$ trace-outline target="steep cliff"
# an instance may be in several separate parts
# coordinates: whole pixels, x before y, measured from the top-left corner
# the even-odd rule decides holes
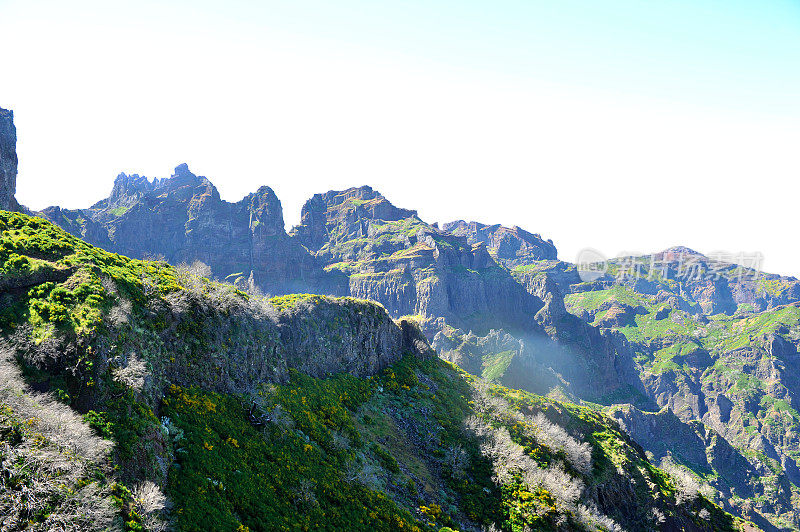
[[[460,220],[455,222],[445,223],[442,227],[443,231],[458,236],[466,236],[470,244],[484,243],[490,252],[509,269],[535,261],[557,259],[557,249],[551,240],[544,240],[540,235],[530,233],[518,227],[509,228],[498,225],[487,225],[476,222],[466,222]]]
[[[16,188],[17,169],[18,161],[16,151],[16,130],[13,119],[13,111],[0,108],[0,210],[5,210],[14,211],[19,210],[19,206],[15,198]]]
[[[234,204],[221,199],[215,186],[204,177],[194,175],[184,163],[177,167],[170,178],[151,180],[141,176],[121,174],[116,178],[111,195],[88,209],[69,211],[52,207],[41,212],[43,216],[89,242],[131,257],[162,257],[172,263],[201,261],[211,266],[213,275],[220,279],[239,279],[241,286],[257,286],[270,293],[308,292],[312,286],[323,285],[328,277],[302,246],[285,234],[281,203],[269,187],[263,187]]]
[[[730,510],[740,512],[766,530],[778,530],[752,506],[740,507],[739,499],[750,500],[764,497],[763,486],[751,481],[762,476],[772,476],[772,471],[763,464],[754,464],[735,448],[721,435],[700,421],[681,421],[668,407],[656,412],[644,412],[628,405],[616,405],[607,409],[607,413],[619,422],[623,430],[647,450],[654,462],[674,474],[691,479],[698,489],[708,491],[712,489],[724,495],[719,500],[723,506]],[[791,490],[785,489],[786,480],[778,483],[772,497],[774,508],[772,513],[784,513],[793,506]]]
[[[761,273],[754,269],[710,258],[682,247],[643,257],[626,257],[609,261],[607,274],[591,282],[579,283],[565,299],[568,311],[609,333],[624,335],[633,354],[637,372],[654,406],[647,410],[665,409],[681,423],[702,423],[699,434],[716,434],[733,452],[747,462],[740,472],[746,479],[731,480],[731,474],[712,458],[691,461],[695,473],[710,467],[720,479],[714,484],[743,515],[761,515],[775,525],[793,528],[800,526],[797,502],[800,498],[800,473],[798,466],[800,439],[800,418],[796,406],[800,400],[800,375],[797,370],[800,323],[796,279]],[[663,438],[637,432],[643,424],[628,416],[632,434],[657,457],[664,457]],[[651,417],[657,427],[668,415]]]
[[[502,266],[492,259],[483,244],[470,244],[465,237],[447,234],[420,220],[415,211],[397,208],[368,186],[313,196],[303,207],[301,224],[291,233],[331,270],[348,274],[350,295],[380,301],[393,315],[418,314],[429,320],[441,318],[454,325],[484,331],[494,327],[508,327],[529,331],[540,330],[532,317],[541,307],[542,303],[519,286]]]

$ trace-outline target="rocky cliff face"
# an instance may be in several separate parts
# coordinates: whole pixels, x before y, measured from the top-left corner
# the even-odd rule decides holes
[[[608,261],[608,272],[598,279],[581,285],[577,290],[590,290],[607,289],[617,286],[627,286],[639,293],[657,297],[664,301],[674,298],[685,303],[696,312],[711,315],[721,313],[732,315],[738,310],[757,312],[800,301],[800,282],[796,278],[766,273],[758,269],[757,255],[706,256],[683,246],[678,246],[650,255],[616,258]]]
[[[395,222],[406,219],[415,219],[419,222],[416,211],[397,208],[379,193],[367,185],[342,191],[330,191],[324,194],[317,194],[305,203],[301,212],[301,223],[292,232],[305,247],[318,254],[324,248],[329,249],[332,258],[348,258],[339,255],[340,250],[335,249],[337,245],[358,238],[366,238],[369,233],[370,222],[378,221],[387,222]]]
[[[628,405],[615,405],[607,410],[608,414],[620,423],[621,428],[652,455],[654,462],[669,471],[676,471],[681,465],[706,476],[710,485],[725,496],[720,499],[721,505],[730,511],[743,513],[746,518],[752,520],[765,530],[779,530],[751,507],[743,510],[730,502],[737,497],[747,499],[764,498],[763,486],[751,480],[772,473],[761,464],[752,464],[745,456],[718,433],[699,421],[681,421],[668,407],[656,412],[644,412]],[[774,513],[784,513],[792,509],[791,491],[779,489],[771,496]]]
[[[16,130],[13,119],[13,111],[0,108],[0,210],[7,210],[14,211],[19,210],[19,206],[15,198],[16,188],[17,166],[18,163],[16,151]]]
[[[708,459],[692,458],[694,472],[708,467],[720,476],[714,487],[729,495],[738,512],[780,526],[800,527],[800,514],[795,510],[800,491],[797,450],[800,446],[800,419],[796,407],[800,399],[800,375],[797,371],[798,347],[800,343],[800,308],[796,299],[797,279],[768,274],[710,258],[682,247],[643,257],[627,257],[610,261],[608,274],[596,280],[575,285],[565,298],[568,311],[607,333],[623,335],[628,342],[636,370],[648,396],[663,413],[659,415],[628,413],[623,418],[637,440],[657,457],[665,456],[662,437],[641,428],[651,426],[655,432],[665,419],[703,429],[698,434]],[[743,480],[721,466],[712,449],[721,449],[717,441],[722,439],[739,458],[747,462]],[[681,448],[674,442],[666,444],[676,453]],[[737,497],[758,501],[743,505]]]
[[[174,264],[201,261],[211,266],[213,276],[223,279],[238,280],[244,286],[259,287],[271,293],[304,292],[317,285],[324,285],[327,274],[315,265],[313,257],[295,240],[289,238],[284,229],[282,206],[272,190],[265,186],[234,204],[222,200],[216,188],[207,178],[193,174],[184,163],[169,178],[152,180],[136,175],[121,174],[116,178],[111,196],[88,209],[72,211],[51,207],[40,213],[48,219],[95,245],[135,258],[160,256]]]
[[[489,251],[501,261],[509,269],[536,261],[557,259],[557,249],[551,240],[545,240],[538,234],[533,234],[516,226],[509,228],[498,225],[486,225],[476,222],[466,222],[460,220],[455,222],[445,223],[442,228],[445,232],[459,236],[466,236],[469,244],[484,243]]]
[[[380,302],[395,318],[405,315],[418,315],[429,339],[454,328],[456,337],[471,333],[482,337],[494,329],[538,349],[523,348],[510,366],[515,385],[540,393],[570,394],[581,389],[579,396],[595,399],[612,394],[641,403],[642,386],[633,369],[630,350],[564,310],[563,293],[578,276],[573,267],[559,273],[554,244],[522,229],[461,222],[449,223],[442,230],[421,220],[414,210],[399,208],[368,186],[314,195],[303,207],[301,223],[286,235],[280,203],[271,189],[264,187],[235,204],[221,201],[215,187],[206,179],[194,175],[182,164],[171,178],[151,181],[139,176],[118,175],[111,196],[89,209],[78,211],[46,209],[44,215],[74,234],[98,245],[132,257],[162,256],[172,263],[199,261],[209,264],[215,277],[237,276],[269,293],[307,292],[346,295]],[[544,264],[552,267],[545,284],[530,269]],[[558,378],[543,380],[534,374],[541,368]]]

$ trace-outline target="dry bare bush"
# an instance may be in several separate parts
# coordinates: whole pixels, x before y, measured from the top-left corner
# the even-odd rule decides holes
[[[575,515],[576,519],[583,527],[586,530],[594,532],[623,532],[622,527],[612,519],[606,516],[592,503],[588,505],[580,504],[577,505],[577,511]]]
[[[13,471],[4,471],[4,478],[0,485],[3,496],[0,500],[0,514],[2,521],[0,528],[3,532],[17,530],[78,532],[83,531],[112,529],[116,515],[116,511],[110,502],[107,492],[99,489],[96,482],[86,485],[75,491],[63,483],[64,479],[51,469],[48,463],[49,458],[38,454],[33,446],[25,450],[32,453],[28,458],[26,474],[29,478],[22,487],[18,485],[12,487],[8,486],[9,481],[16,481]],[[45,518],[38,522],[34,518],[45,514]]]
[[[380,470],[377,466],[369,462],[361,455],[355,458],[348,463],[346,471],[346,479],[350,482],[356,482],[365,486],[373,490],[379,490],[381,483],[379,478]]]
[[[312,480],[305,478],[299,480],[299,482],[296,488],[292,492],[292,499],[296,506],[301,507],[310,507],[317,506],[318,502],[314,491],[316,486]]]
[[[111,442],[98,437],[94,432],[72,409],[56,400],[49,395],[34,392],[27,387],[11,353],[7,350],[0,349],[0,402],[10,407],[16,416],[29,421],[29,425],[36,428],[47,439],[53,442],[57,447],[65,449],[88,461],[97,462],[105,459],[111,448]]]
[[[285,430],[290,430],[294,428],[295,424],[294,420],[288,412],[279,403],[266,412],[266,420]]]
[[[132,389],[137,392],[141,392],[144,387],[145,382],[148,372],[147,364],[137,353],[131,353],[128,358],[127,365],[116,368],[112,371],[114,380]]]
[[[203,278],[210,279],[212,274],[212,270],[210,266],[197,259],[190,264],[182,263],[175,267],[176,271],[180,274],[194,278]]]
[[[151,481],[146,481],[139,484],[132,490],[134,506],[137,513],[141,516],[144,526],[148,532],[164,532],[170,528],[169,517],[170,503],[159,487]]]
[[[98,437],[69,407],[57,402],[48,395],[34,392],[26,386],[9,350],[0,348],[0,402],[4,410],[4,417],[10,425],[2,431],[13,435],[0,442],[0,459],[2,471],[0,479],[0,513],[3,517],[0,530],[57,530],[72,531],[109,529],[117,512],[109,501],[108,488],[91,479],[89,470],[110,468],[107,460],[111,443]],[[37,517],[45,516],[41,522],[30,523]]]
[[[119,297],[119,292],[113,279],[105,276],[101,278],[101,282],[106,292],[114,297],[116,304],[109,310],[108,319],[111,324],[116,327],[126,324],[130,321],[132,310],[132,303],[124,297]]]
[[[531,418],[527,418],[526,421],[530,421],[537,429],[535,433],[536,440],[541,444],[554,450],[563,451],[571,465],[580,472],[586,475],[592,473],[592,450],[591,445],[587,442],[581,443],[571,436],[560,426],[552,422],[543,414],[539,412]]]
[[[477,381],[473,389],[473,403],[477,411],[509,424],[519,424],[530,429],[526,435],[546,447],[554,451],[562,451],[572,466],[578,471],[585,475],[592,474],[592,446],[587,442],[582,443],[570,435],[560,426],[550,421],[543,413],[539,412],[532,416],[527,416],[512,408],[510,404],[502,398],[491,395],[488,384],[484,381]]]
[[[515,414],[508,402],[501,398],[491,395],[490,386],[485,380],[477,379],[473,384],[472,393],[472,398],[476,411],[492,416],[506,419]]]
[[[202,295],[206,290],[209,284],[209,280],[212,272],[210,267],[206,264],[198,260],[190,264],[184,263],[177,264],[174,268],[177,280],[186,290],[193,294]]]
[[[579,479],[572,477],[555,463],[546,469],[542,468],[526,454],[521,446],[513,441],[507,429],[503,427],[495,429],[476,417],[472,417],[467,420],[467,430],[482,438],[481,453],[492,461],[494,478],[498,483],[507,483],[513,480],[515,474],[521,474],[523,480],[531,489],[542,488],[550,492],[561,508],[572,513],[584,489],[584,483]]]
[[[465,430],[481,440],[481,453],[492,461],[494,480],[500,483],[508,483],[517,475],[521,475],[522,481],[531,489],[541,488],[548,491],[556,502],[557,507],[562,515],[570,514],[588,530],[621,531],[620,527],[611,519],[601,513],[593,503],[581,502],[585,487],[582,479],[574,477],[564,469],[563,462],[553,462],[546,468],[541,467],[525,453],[523,447],[513,441],[506,427],[495,428],[478,416],[470,416],[465,421]],[[592,470],[591,445],[585,442],[581,443],[541,413],[531,416],[526,416],[515,410],[503,399],[489,395],[488,385],[479,382],[473,395],[473,403],[477,411],[483,415],[509,425],[521,424],[528,431],[526,435],[540,444],[558,451],[563,451],[569,463],[580,473],[589,474]]]
[[[190,301],[198,302],[205,306],[229,312],[241,312],[251,316],[256,319],[269,319],[273,321],[277,320],[278,315],[275,309],[269,303],[267,296],[263,296],[253,281],[244,285],[218,281],[209,279],[211,272],[209,267],[202,262],[196,261],[190,265],[182,264],[175,267],[178,282],[184,287],[185,291],[170,294],[167,299],[174,311],[180,312],[188,310]]]
[[[345,451],[350,448],[350,438],[345,434],[335,429],[332,433],[332,440],[334,447],[340,450]]]
[[[666,518],[664,514],[660,509],[654,507],[650,509],[648,516],[653,523],[659,526],[664,524],[666,522]]]
[[[279,315],[277,310],[269,301],[269,296],[259,297],[253,296],[247,301],[248,309],[256,319],[267,319],[277,323]]]
[[[662,460],[661,467],[664,470],[672,477],[676,485],[676,501],[678,505],[690,504],[697,500],[701,495],[713,501],[716,491],[715,489],[707,483],[702,482],[700,478],[684,467],[676,464],[669,456]]]
[[[143,255],[142,260],[154,262],[166,262],[166,257],[161,253],[156,253],[148,252]]]

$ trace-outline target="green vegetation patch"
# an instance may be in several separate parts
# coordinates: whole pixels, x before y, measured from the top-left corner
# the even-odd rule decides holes
[[[164,401],[164,413],[183,434],[177,454],[177,465],[170,477],[170,492],[175,502],[179,526],[183,530],[429,530],[407,511],[400,508],[385,495],[346,478],[347,463],[355,459],[355,452],[363,446],[353,421],[352,412],[371,392],[373,383],[346,374],[323,380],[295,374],[290,384],[262,393],[270,420],[264,427],[254,427],[249,416],[247,398],[222,395],[175,387]]]
[[[508,350],[484,357],[483,362],[482,377],[487,380],[494,381],[502,377],[510,364],[517,351],[512,350]]]
[[[181,289],[173,269],[165,263],[133,260],[89,245],[47,221],[18,213],[0,212],[0,281],[7,290],[17,295],[13,303],[0,309],[0,328],[7,332],[14,327],[28,323],[32,328],[34,338],[40,341],[53,336],[57,328],[71,337],[92,335],[103,325],[103,316],[117,297],[103,285],[103,279],[111,280],[115,291],[140,306],[145,303],[145,291],[151,289],[157,293],[163,294]]]

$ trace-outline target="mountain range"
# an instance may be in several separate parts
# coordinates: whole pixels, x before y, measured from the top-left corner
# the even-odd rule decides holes
[[[370,186],[316,194],[302,207],[300,224],[286,232],[280,200],[267,185],[235,203],[223,201],[213,183],[181,164],[168,179],[118,174],[109,197],[85,209],[48,208],[32,214],[14,200],[16,165],[12,114],[0,110],[0,208],[23,212],[3,220],[6,269],[2,299],[13,312],[2,321],[7,347],[24,370],[13,378],[34,399],[44,392],[70,396],[68,403],[96,426],[131,413],[112,401],[120,393],[146,412],[173,412],[184,425],[174,427],[142,413],[141,429],[126,441],[109,429],[117,446],[111,459],[128,483],[146,480],[163,489],[182,509],[191,496],[174,485],[175,474],[192,483],[197,475],[177,450],[170,431],[199,432],[197,404],[225,405],[230,396],[254,405],[234,415],[241,429],[263,418],[274,434],[295,434],[275,418],[299,428],[306,446],[325,448],[319,463],[341,470],[352,457],[328,441],[355,428],[368,436],[367,451],[357,451],[360,466],[381,471],[380,481],[363,482],[363,468],[351,476],[370,493],[383,493],[396,511],[373,505],[416,525],[478,530],[490,524],[511,530],[540,529],[800,529],[800,372],[800,282],[794,278],[768,274],[679,246],[652,255],[611,259],[599,274],[587,277],[578,265],[560,260],[553,241],[521,228],[462,221],[439,224],[422,221],[415,210],[399,208]],[[281,395],[314,390],[319,399],[340,384],[335,374],[367,379],[375,385],[333,417],[319,420]],[[463,469],[499,507],[475,510],[460,483]],[[553,480],[526,481],[541,468],[563,475],[561,489],[580,479],[579,495],[554,495]],[[444,457],[423,444],[422,426],[451,447]],[[669,471],[674,486],[696,485],[692,498],[660,486],[660,471]],[[442,417],[428,417],[436,409],[473,427],[467,440]],[[497,465],[503,443],[522,452],[517,465]],[[318,487],[295,507],[327,510]],[[469,399],[469,404],[438,404],[436,389]],[[159,441],[160,451],[141,461],[142,440]],[[589,444],[592,466],[585,470],[575,447]],[[400,481],[425,486],[415,499],[397,485]],[[224,525],[248,526],[239,507]],[[489,459],[494,474],[479,476],[480,459]],[[528,488],[533,510],[521,502],[519,490]],[[221,515],[220,496],[205,511]],[[113,377],[119,372],[137,375],[131,382]],[[177,517],[181,529],[200,522]],[[351,434],[344,446],[360,449]],[[36,241],[38,232],[47,235],[47,246]],[[124,499],[108,484],[109,497]],[[62,286],[72,295],[52,296]],[[86,303],[95,290],[102,301]],[[74,295],[86,283],[86,297]]]

